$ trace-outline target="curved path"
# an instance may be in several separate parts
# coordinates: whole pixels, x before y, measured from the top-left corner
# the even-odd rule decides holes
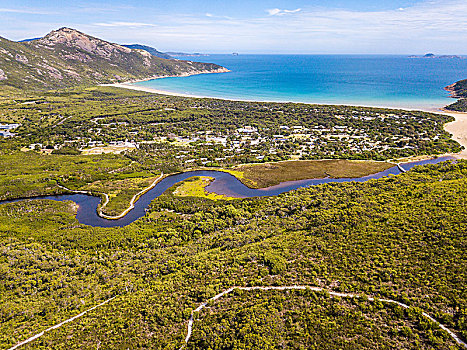
[[[82,224],[98,227],[122,227],[130,224],[146,215],[147,209],[153,200],[161,195],[172,186],[193,176],[209,176],[215,179],[206,187],[206,191],[229,197],[244,198],[274,196],[297,189],[320,184],[348,182],[363,182],[388,176],[402,174],[401,170],[397,165],[384,171],[374,174],[357,178],[331,178],[311,179],[285,182],[267,188],[255,189],[249,188],[232,175],[226,172],[209,170],[190,171],[166,176],[161,175],[152,185],[135,195],[132,199],[129,207],[124,212],[117,216],[108,216],[102,213],[102,209],[108,202],[108,196],[104,193],[105,201],[99,211],[100,197],[93,196],[87,191],[75,191],[62,187],[73,194],[66,194],[28,198],[29,200],[42,199],[61,201],[71,200],[78,205],[76,219]],[[407,171],[417,165],[434,164],[454,158],[446,156],[437,158],[407,163],[403,163],[403,170]],[[16,202],[26,199],[19,199],[0,201],[0,204]]]
[[[235,289],[248,291],[255,290],[276,290],[280,291],[289,290],[308,290],[319,292],[323,291],[327,292],[332,296],[347,298],[352,298],[362,296],[357,294],[349,293],[344,293],[334,292],[323,288],[303,285],[294,285],[292,286],[267,286],[245,287],[232,287],[218,294],[199,305],[195,310],[193,310],[188,321],[187,332],[184,345],[179,349],[181,350],[186,346],[192,335],[194,323],[194,313],[200,311],[207,306],[209,302],[217,300],[226,295],[234,291]],[[45,333],[56,329],[83,316],[89,312],[106,304],[116,298],[118,296],[114,296],[95,306],[77,315],[59,323],[7,349],[8,350],[14,350],[43,336]],[[448,328],[426,313],[422,311],[422,315],[448,333],[455,341],[459,345],[467,349],[467,344]],[[389,299],[377,299],[383,302],[396,304],[408,310],[409,306],[397,301]],[[378,298],[368,297],[366,298],[370,301],[374,301]]]
[[[129,207],[120,214],[116,216],[110,216],[103,213],[103,210],[110,201],[109,195],[106,193],[99,193],[105,197],[105,200],[97,212],[100,217],[110,220],[117,220],[123,217],[131,210],[135,208],[135,203],[139,197],[147,192],[156,186],[156,185],[164,176],[163,171],[158,178],[154,180],[152,184],[134,195],[130,201]],[[90,191],[85,191],[73,190],[61,185],[57,186],[68,191],[76,194],[80,194],[93,195]]]
[[[113,297],[91,308],[86,310],[79,314],[51,327],[50,327],[43,331],[17,344],[12,347],[7,349],[8,350],[14,350],[20,347],[21,346],[33,341],[39,338],[45,334],[45,333],[61,327],[62,326],[70,322],[74,321],[74,320],[83,316],[87,313],[94,310],[95,309],[106,304],[116,298],[116,296]]]
[[[304,290],[308,289],[319,292],[322,291],[326,291],[332,296],[347,298],[359,297],[359,294],[333,292],[323,288],[310,286],[298,285],[293,286],[273,286],[263,287],[259,286],[255,287],[232,287],[214,296],[198,306],[191,314],[188,322],[187,335],[185,339],[185,344],[179,349],[181,350],[184,348],[190,339],[192,334],[194,322],[194,313],[200,311],[207,306],[209,302],[217,300],[230,293],[236,289],[249,291],[254,290],[277,290],[281,291],[288,290]],[[445,331],[461,346],[467,348],[467,344],[462,340],[453,332],[445,326],[423,311],[422,315]],[[396,304],[408,310],[409,306],[397,301],[389,299],[377,299],[383,302],[388,303]],[[378,298],[368,297],[368,301],[374,301]]]

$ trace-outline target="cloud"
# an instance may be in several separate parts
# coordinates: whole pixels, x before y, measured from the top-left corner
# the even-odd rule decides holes
[[[31,14],[48,15],[52,14],[56,14],[56,12],[45,11],[41,10],[33,9],[20,9],[4,8],[0,8],[0,13],[14,13]]]
[[[149,23],[133,22],[110,22],[108,23],[94,23],[94,25],[104,27],[154,27],[157,25]]]
[[[303,9],[299,8],[294,10],[287,10],[285,9],[283,10],[276,8],[272,9],[269,9],[265,11],[271,16],[280,16],[288,14],[297,13],[301,11]]]
[[[2,36],[20,39],[35,36],[39,32],[46,32],[64,25],[71,26],[97,37],[116,42],[139,42],[167,51],[231,52],[254,53],[369,53],[396,54],[434,52],[440,54],[467,54],[467,0],[424,0],[400,10],[398,5],[389,10],[370,11],[308,6],[301,9],[272,9],[255,17],[249,16],[232,18],[218,15],[214,12],[190,13],[170,13],[148,9],[143,15],[130,17],[127,10],[120,10],[119,16],[99,14],[97,19],[79,22],[80,18],[64,24],[59,16],[49,21],[34,21],[21,17],[2,32]],[[133,17],[133,22],[124,20]]]
[[[205,12],[199,15],[181,13],[176,15],[161,13],[151,16],[150,22],[157,23],[157,26],[143,20],[139,23],[113,22],[109,21],[96,26],[90,26],[88,31],[93,35],[117,42],[121,42],[138,40],[144,43],[168,51],[172,50],[210,52],[303,53],[369,53],[396,54],[433,52],[441,54],[466,54],[467,36],[467,0],[427,0],[404,8],[403,12],[397,7],[391,10],[361,11],[338,8],[308,7],[301,9],[271,9],[266,16],[226,18],[210,12],[211,16],[206,16]],[[127,30],[115,30],[116,26],[126,27]]]

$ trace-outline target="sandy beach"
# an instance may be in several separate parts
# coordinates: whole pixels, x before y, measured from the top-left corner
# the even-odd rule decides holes
[[[99,86],[108,86],[124,88],[132,90],[140,91],[159,94],[174,96],[184,97],[201,98],[208,98],[208,96],[198,96],[194,95],[171,92],[156,89],[145,87],[133,85],[134,83],[166,78],[177,77],[186,77],[195,75],[206,74],[218,74],[230,72],[230,70],[223,67],[216,70],[210,71],[200,71],[193,73],[186,73],[178,75],[153,76],[145,79],[135,80],[128,81],[124,83],[102,84]]]
[[[452,134],[452,138],[464,146],[464,150],[456,154],[448,154],[451,156],[461,159],[467,159],[467,113],[449,111],[442,108],[430,110],[422,108],[418,109],[414,108],[401,108],[403,110],[420,110],[431,113],[435,113],[449,115],[454,117],[455,121],[445,124],[445,130]],[[135,85],[132,84],[140,81],[134,81],[125,83],[106,84],[102,86],[110,86],[134,90],[165,95],[184,97],[201,98],[216,98],[214,97],[204,96],[176,93],[152,88]],[[240,101],[255,102],[279,102],[277,101],[264,101],[242,100]],[[377,106],[380,108],[395,108],[393,107]],[[376,107],[374,106],[361,106],[364,107]],[[233,100],[231,99],[222,99],[225,100]],[[165,77],[157,77],[161,79]]]
[[[165,95],[184,97],[200,98],[204,98],[208,96],[198,96],[186,94],[171,92],[156,89],[152,88],[133,85],[134,84],[129,82],[127,83],[102,84],[101,86],[108,86],[122,88],[133,90],[146,92]]]
[[[444,110],[440,113],[448,115],[453,116],[456,120],[445,125],[445,130],[452,134],[452,138],[463,146],[464,146],[464,150],[457,154],[452,155],[455,157],[462,159],[467,159],[467,113],[447,111],[448,110]]]

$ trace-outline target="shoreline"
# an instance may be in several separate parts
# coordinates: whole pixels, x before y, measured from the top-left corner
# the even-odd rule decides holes
[[[217,97],[205,95],[200,95],[185,93],[181,93],[157,89],[149,87],[134,85],[136,83],[152,80],[173,77],[183,77],[181,76],[163,76],[155,78],[121,83],[105,84],[99,86],[108,86],[121,88],[138,91],[170,96],[184,97],[188,98],[209,99],[229,101],[240,102],[265,103],[291,103],[315,105],[342,106],[349,106],[373,108],[381,108],[397,110],[416,111],[423,111],[433,113],[441,110],[441,107],[411,106],[412,107],[388,106],[373,104],[346,103],[316,102],[304,102],[285,100],[250,99],[242,98],[235,98]]]
[[[452,135],[451,138],[460,144],[465,147],[461,152],[451,155],[458,159],[467,159],[467,112],[461,112],[449,111],[443,108],[437,113],[451,116],[455,118],[455,120],[444,125],[444,129]]]
[[[272,103],[291,103],[315,105],[342,106],[350,106],[372,108],[380,108],[411,111],[422,111],[432,113],[444,110],[444,107],[435,106],[431,107],[413,105],[415,106],[406,107],[394,105],[392,106],[387,106],[379,104],[372,104],[345,102],[347,103],[331,102],[305,102],[301,101],[279,100],[235,98],[219,97],[176,92],[158,89],[150,87],[135,85],[133,84],[147,81],[168,78],[188,77],[203,74],[217,74],[231,72],[226,67],[215,71],[202,71],[195,73],[185,73],[181,75],[177,75],[155,76],[144,79],[136,79],[120,83],[102,84],[98,86],[104,86],[115,87],[138,91],[170,96],[205,99],[210,99],[230,101],[243,102]]]
[[[394,107],[366,105],[346,104],[337,104],[335,105],[348,106],[368,107],[373,108],[383,108],[399,110],[414,111],[421,111],[431,113],[447,115],[454,117],[455,120],[444,125],[444,129],[451,134],[453,139],[463,146],[465,148],[461,152],[453,154],[452,153],[435,156],[451,156],[458,159],[467,159],[467,112],[458,112],[446,110],[445,107],[435,107],[431,109],[425,107],[415,108]],[[205,98],[230,101],[256,102],[271,103],[288,103],[278,101],[234,99],[204,96],[200,96],[180,93],[171,92],[152,88],[133,85],[133,83],[164,78],[167,76],[160,76],[156,78],[150,78],[143,80],[137,80],[123,83],[105,84],[100,86],[110,86],[163,95],[192,98]],[[321,103],[313,103],[301,102],[299,103],[310,104],[331,105],[333,104]],[[177,78],[182,76],[173,76]],[[210,72],[213,73],[221,73],[219,72]],[[204,73],[196,73],[200,75]]]
[[[168,78],[173,78],[194,76],[204,74],[216,74],[227,73],[231,71],[224,67],[222,67],[215,70],[207,70],[188,73],[183,73],[179,75],[157,75],[153,76],[143,79],[135,79],[120,83],[101,84],[98,86],[104,86],[124,88],[132,90],[154,93],[165,95],[184,97],[199,98],[199,96],[184,94],[182,94],[149,88],[132,85],[135,83],[143,82],[152,80]]]

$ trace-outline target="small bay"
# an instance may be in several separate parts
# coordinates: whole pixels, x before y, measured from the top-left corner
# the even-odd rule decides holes
[[[336,104],[425,109],[436,109],[456,101],[443,89],[448,85],[467,77],[467,58],[429,58],[387,55],[241,55],[213,55],[197,57],[178,56],[179,59],[217,63],[227,68],[232,72],[217,74],[206,74],[184,77],[158,79],[135,83],[135,85],[170,92],[197,96],[242,100]]]

